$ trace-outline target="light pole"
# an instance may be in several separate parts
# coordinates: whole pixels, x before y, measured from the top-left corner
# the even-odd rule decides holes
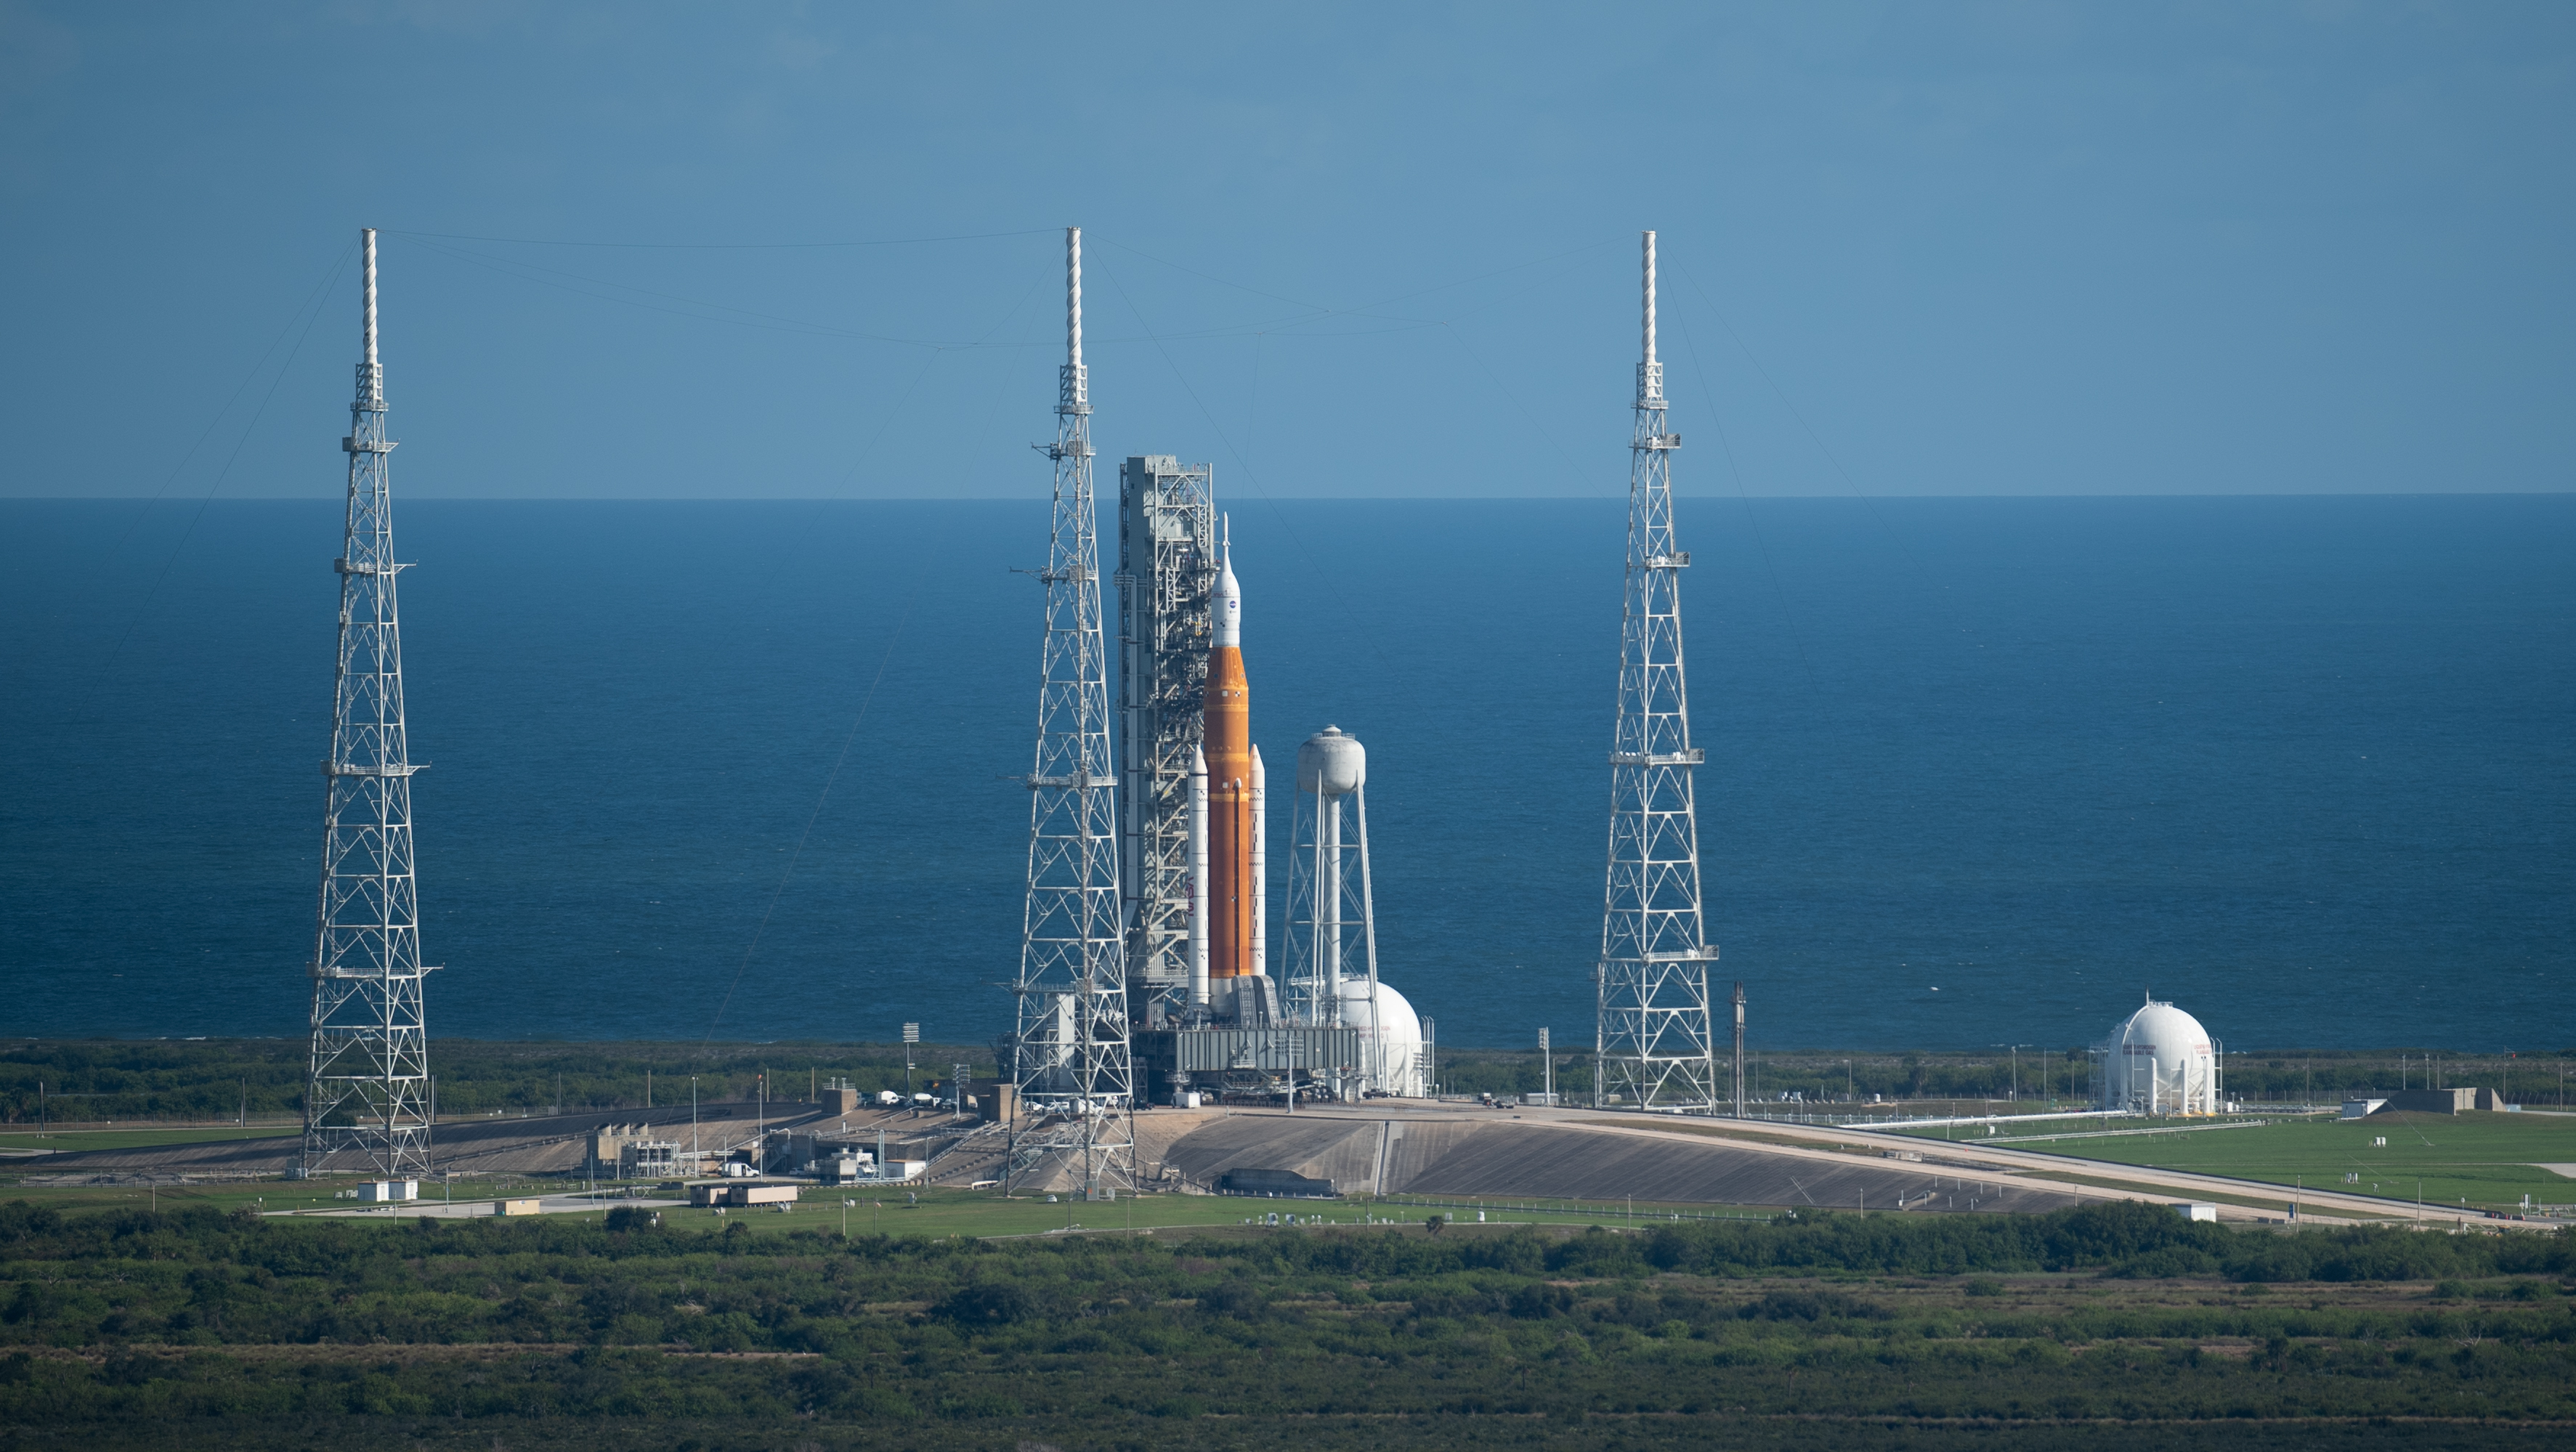
[[[902,1040],[905,1047],[906,1089],[907,1103],[914,1091],[914,1075],[913,1050],[920,1038],[920,1025],[916,1022],[907,1022],[902,1025]]]

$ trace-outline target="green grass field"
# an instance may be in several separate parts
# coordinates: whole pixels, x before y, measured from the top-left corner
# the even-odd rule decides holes
[[[133,1128],[0,1132],[0,1149],[49,1149],[63,1152],[135,1148],[231,1140],[290,1136],[301,1132],[298,1125],[252,1125],[247,1127],[225,1126],[199,1128],[142,1126]]]
[[[1115,1233],[1169,1229],[1222,1230],[1294,1215],[1301,1226],[1391,1223],[1420,1230],[1431,1215],[1447,1215],[1453,1233],[1475,1229],[1477,1208],[1392,1201],[1295,1201],[1195,1195],[1151,1195],[1095,1204],[1039,1196],[1004,1198],[994,1192],[943,1189],[872,1191],[808,1187],[793,1211],[739,1207],[720,1217],[711,1209],[663,1208],[666,1226],[696,1228],[743,1224],[757,1235],[843,1226],[853,1235],[876,1233],[923,1238],[1037,1236],[1052,1232]],[[75,1213],[204,1205],[263,1211],[353,1211],[360,1207],[334,1196],[348,1181],[268,1182],[239,1185],[11,1187],[1,1194]],[[1652,1223],[1679,1209],[1705,1216],[1712,1208],[1512,1201],[1494,1202],[1485,1210],[1487,1227],[1527,1224],[1619,1226]],[[451,1187],[457,1205],[509,1196],[558,1196],[575,1188],[560,1181],[462,1180]],[[423,1202],[437,1204],[451,1200],[450,1187],[433,1181],[423,1186]],[[621,1202],[609,1197],[594,1214],[603,1216]],[[407,1223],[401,1216],[368,1216],[387,1224]]]
[[[2425,1204],[2518,1211],[2527,1195],[2534,1205],[2576,1206],[2576,1181],[2539,1167],[2544,1164],[2576,1165],[2576,1117],[2534,1114],[2477,1113],[2457,1115],[2385,1114],[2358,1121],[2303,1119],[2247,1128],[2210,1127],[2186,1132],[2097,1137],[2071,1137],[2103,1126],[2085,1121],[2066,1138],[2046,1139],[2047,1128],[2005,1129],[2005,1135],[1987,1142],[2015,1149],[2154,1168],[2219,1174],[2273,1183],[2383,1196],[2411,1206],[2420,1192]]]
[[[1005,1199],[990,1191],[928,1190],[916,1191],[809,1188],[792,1212],[765,1208],[737,1208],[720,1217],[708,1209],[664,1210],[664,1225],[694,1228],[740,1223],[761,1234],[819,1227],[837,1231],[845,1224],[852,1235],[883,1233],[907,1237],[1028,1236],[1064,1231],[1111,1232],[1235,1226],[1247,1218],[1275,1211],[1348,1224],[1384,1210],[1332,1202],[1257,1202],[1230,1197],[1155,1195],[1094,1204],[1065,1200],[1049,1204],[1043,1196]],[[1416,1225],[1430,1211],[1420,1211],[1408,1217]]]

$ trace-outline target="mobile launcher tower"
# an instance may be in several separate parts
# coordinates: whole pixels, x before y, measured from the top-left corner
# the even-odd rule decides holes
[[[1121,469],[1119,520],[1120,783],[1124,803],[1121,884],[1131,1021],[1157,1028],[1179,1022],[1193,999],[1193,883],[1199,870],[1193,855],[1192,781],[1203,740],[1203,699],[1212,633],[1210,610],[1218,572],[1216,517],[1210,465],[1183,466],[1173,455],[1129,456]]]

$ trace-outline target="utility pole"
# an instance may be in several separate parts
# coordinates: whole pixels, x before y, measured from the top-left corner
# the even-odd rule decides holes
[[[1744,1035],[1746,1022],[1746,1002],[1743,985],[1740,980],[1735,982],[1732,997],[1733,1021],[1732,1098],[1733,1116],[1741,1120],[1745,1113]]]
[[[426,1112],[427,1052],[418,918],[410,780],[420,768],[409,762],[396,584],[402,565],[394,558],[385,395],[378,345],[376,231],[361,233],[363,264],[362,347],[349,433],[341,442],[348,464],[343,555],[333,563],[341,584],[331,746],[323,763],[326,803],[316,947],[307,967],[312,987],[304,1133],[298,1172],[308,1176],[345,1151],[372,1173],[390,1178],[414,1178],[428,1168],[431,1128]]]
[[[1718,950],[1706,941],[1692,771],[1705,757],[1690,741],[1679,583],[1691,557],[1676,545],[1669,461],[1681,438],[1668,430],[1662,368],[1656,350],[1656,235],[1642,234],[1641,360],[1637,366],[1617,722],[1611,754],[1612,796],[1602,949],[1596,969],[1596,1054],[1604,1075],[1641,1107],[1714,1111],[1717,1099],[1707,966]]]

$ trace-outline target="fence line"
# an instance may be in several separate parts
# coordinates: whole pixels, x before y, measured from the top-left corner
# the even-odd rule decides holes
[[[1635,1223],[1683,1221],[1769,1221],[1773,1216],[1709,1211],[1634,1210],[1614,1201],[1589,1205],[1579,1202],[1551,1205],[1513,1201],[1457,1200],[1407,1196],[1380,1196],[1357,1204],[1397,1205],[1415,1208],[1464,1209],[1574,1216],[1599,1216],[1606,1222],[1614,1220]]]

